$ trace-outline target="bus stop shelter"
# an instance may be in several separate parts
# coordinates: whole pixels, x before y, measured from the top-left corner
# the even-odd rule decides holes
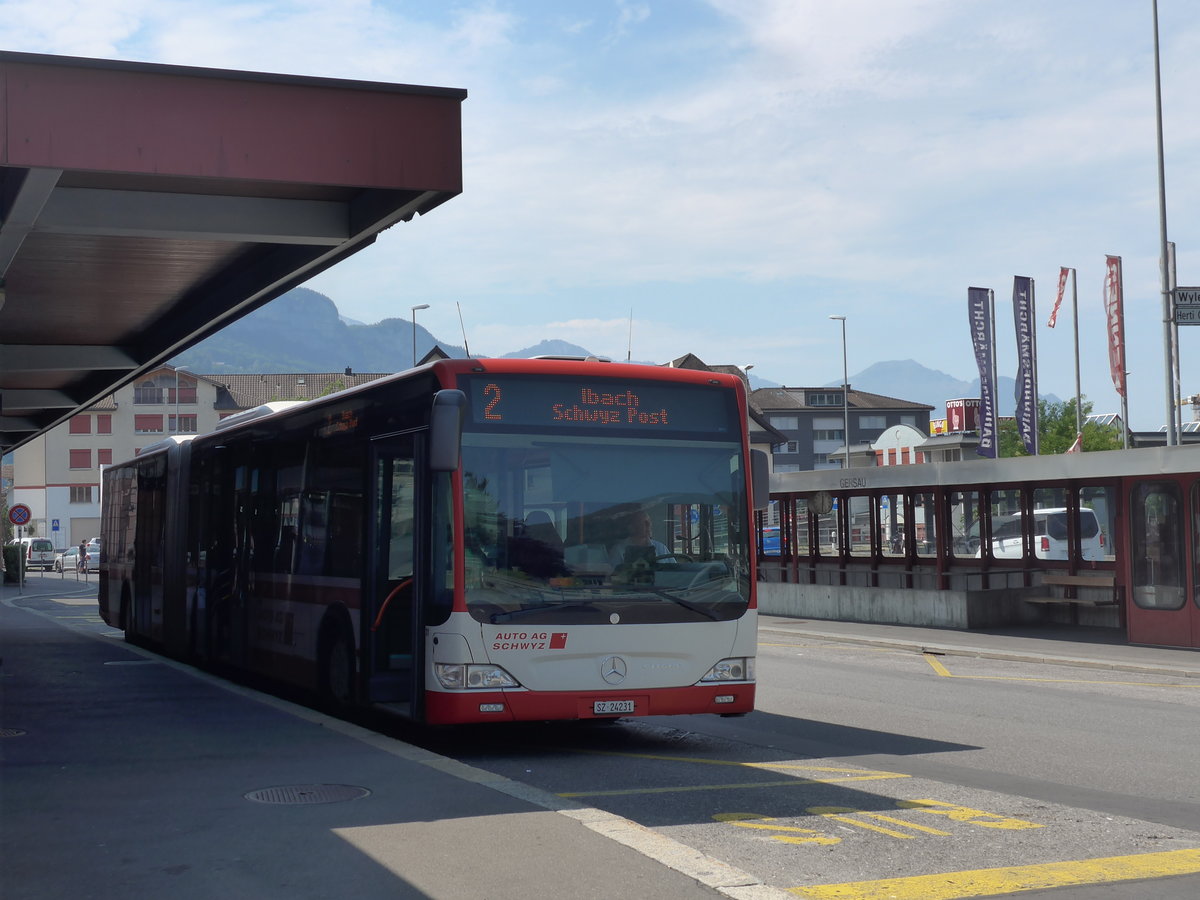
[[[0,453],[19,446],[180,352],[371,243],[382,230],[428,212],[462,191],[461,110],[464,90],[28,54],[0,51]]]

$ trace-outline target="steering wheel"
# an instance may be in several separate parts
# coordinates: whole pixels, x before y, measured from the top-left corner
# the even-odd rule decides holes
[[[692,562],[693,560],[691,556],[679,553],[670,553],[654,557],[655,562],[668,559],[678,561]]]

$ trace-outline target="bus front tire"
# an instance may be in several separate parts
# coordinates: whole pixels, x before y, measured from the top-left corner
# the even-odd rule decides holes
[[[321,691],[326,700],[339,709],[353,705],[355,697],[355,669],[352,644],[347,627],[341,623],[335,621],[328,627],[321,663]]]

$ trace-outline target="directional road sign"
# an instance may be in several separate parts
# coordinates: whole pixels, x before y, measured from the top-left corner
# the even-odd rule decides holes
[[[1177,307],[1184,306],[1195,306],[1200,307],[1200,287],[1177,287],[1175,290],[1175,304]]]
[[[1175,324],[1180,325],[1200,325],[1200,287],[1176,287],[1175,292]]]

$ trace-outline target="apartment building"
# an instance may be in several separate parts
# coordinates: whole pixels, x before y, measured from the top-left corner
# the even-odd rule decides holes
[[[774,472],[790,472],[845,467],[848,449],[850,467],[878,465],[875,443],[885,432],[897,425],[909,426],[924,435],[929,435],[930,414],[935,407],[849,388],[848,401],[849,436],[846,434],[847,394],[840,387],[796,387],[762,388],[752,392],[751,401],[763,414],[771,426],[786,438],[772,447],[772,468]]]

